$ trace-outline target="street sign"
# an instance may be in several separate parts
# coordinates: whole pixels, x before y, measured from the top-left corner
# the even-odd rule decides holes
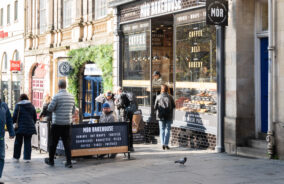
[[[62,62],[58,62],[58,77],[64,77],[69,75],[72,69],[72,68],[69,62],[67,61],[60,61]]]
[[[228,24],[228,2],[224,0],[207,0],[206,3],[206,21],[207,25],[212,25],[227,26]]]

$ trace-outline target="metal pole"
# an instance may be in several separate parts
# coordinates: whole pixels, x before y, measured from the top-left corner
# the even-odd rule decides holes
[[[221,153],[219,152],[224,152],[224,125],[225,105],[225,56],[224,58],[225,52],[225,41],[225,30],[223,26],[216,26],[216,48],[217,52],[216,56],[217,68],[217,88],[218,100],[217,104],[218,108],[217,127],[217,143],[215,148],[216,152]]]

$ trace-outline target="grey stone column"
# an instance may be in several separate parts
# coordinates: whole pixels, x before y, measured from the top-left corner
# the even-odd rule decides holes
[[[83,17],[83,4],[82,0],[75,0],[76,2],[76,11],[75,22],[78,23],[82,22],[83,18],[82,15]]]
[[[255,136],[255,109],[254,105],[255,100],[254,79],[254,45],[255,35],[254,31],[255,19],[255,0],[233,0],[229,2],[229,25],[226,30],[226,36],[225,40],[226,50],[225,56],[226,62],[225,68],[226,74],[225,72],[226,81],[225,79],[226,92],[225,96],[226,100],[225,121],[225,152],[236,154],[237,148],[239,146],[244,146],[247,140]]]

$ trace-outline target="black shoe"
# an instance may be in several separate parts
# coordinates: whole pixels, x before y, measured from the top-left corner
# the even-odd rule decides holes
[[[72,168],[73,167],[72,163],[66,163],[65,166],[67,168]]]
[[[170,150],[169,146],[165,146],[166,149],[169,150]]]
[[[0,182],[0,184],[4,184],[4,182]]]
[[[165,146],[164,144],[162,147],[162,148],[164,151],[166,147]]]
[[[50,161],[50,159],[49,158],[45,158],[44,160],[47,165],[54,166],[54,161]]]
[[[129,150],[130,152],[134,152],[135,151],[133,147],[130,147]]]

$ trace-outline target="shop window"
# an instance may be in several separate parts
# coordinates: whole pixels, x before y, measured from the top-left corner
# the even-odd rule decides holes
[[[100,95],[103,91],[102,84],[102,79],[101,77],[85,76],[83,82],[83,103],[82,101],[83,109],[83,113],[84,117],[88,117],[96,115],[100,115],[102,110],[101,108],[101,104],[95,101],[95,98]]]
[[[14,109],[16,104],[19,100],[20,96],[20,82],[18,81],[13,81],[12,84],[12,109]]]
[[[40,79],[33,77],[32,84],[32,102],[36,109],[38,108],[42,108],[43,104],[43,100],[44,86],[44,80],[42,79]]]
[[[1,84],[1,92],[2,90],[1,96],[1,100],[5,102],[6,103],[8,103],[8,81],[2,81]]]
[[[122,84],[125,90],[132,92],[137,98],[138,104],[144,106],[150,106],[150,77],[151,73],[150,68],[150,24],[147,20],[147,22],[142,22],[123,26],[124,37],[123,46],[123,80]]]
[[[39,8],[39,26],[40,34],[44,33],[46,30],[46,17],[47,11],[46,4],[46,0],[40,0],[39,5],[40,3]]]
[[[177,110],[200,113],[210,113],[214,114],[217,113],[216,105],[217,99],[216,68],[216,32],[214,26],[207,26],[205,22],[196,22],[188,24],[177,25],[176,30],[176,89],[175,93],[176,105]]]

